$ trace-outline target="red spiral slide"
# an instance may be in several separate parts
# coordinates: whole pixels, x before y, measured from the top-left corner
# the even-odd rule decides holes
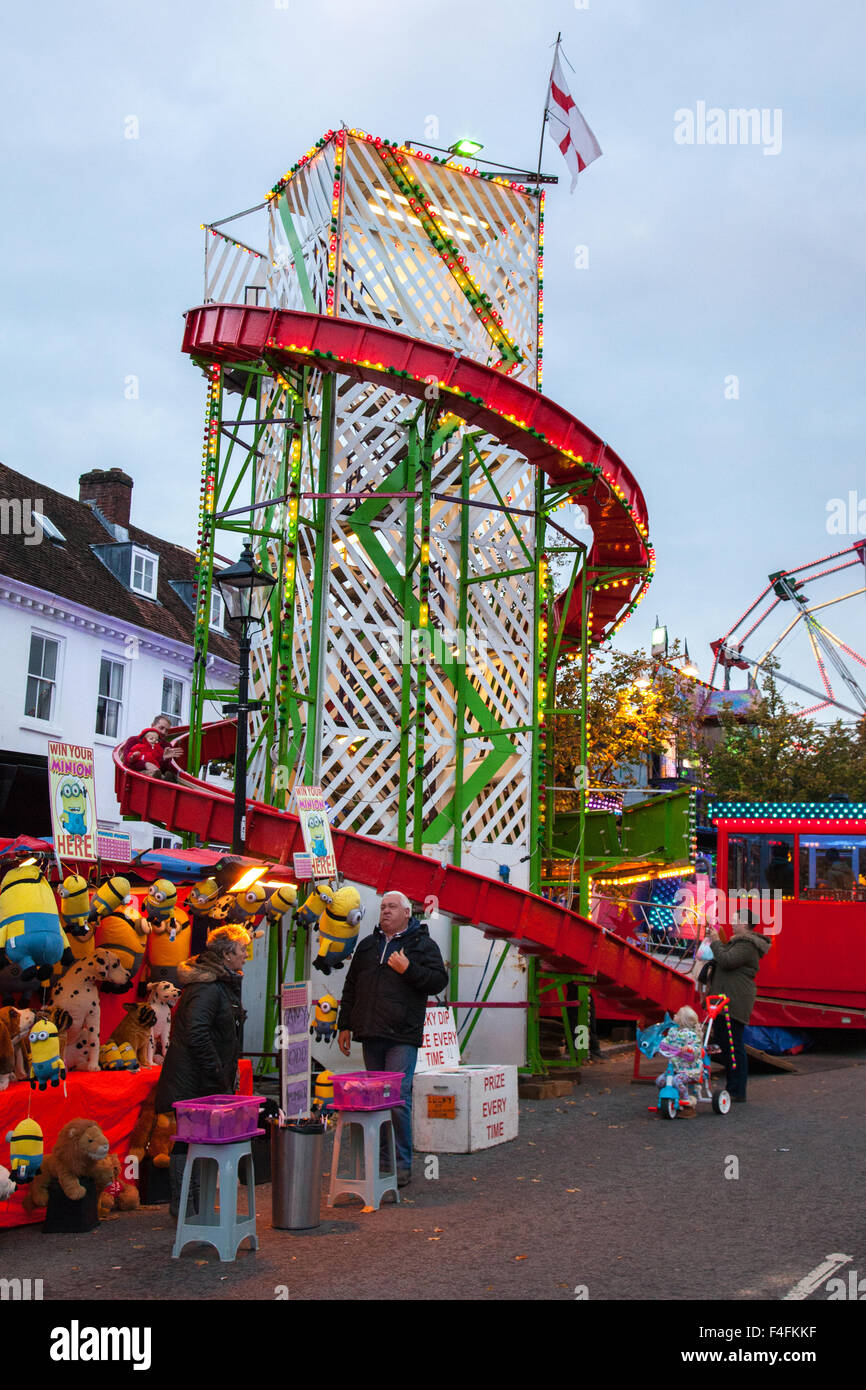
[[[435,897],[439,911],[483,931],[486,937],[507,940],[524,953],[544,958],[554,969],[591,974],[597,978],[596,993],[624,1009],[654,1019],[687,1004],[694,1006],[696,995],[692,980],[659,963],[650,955],[588,920],[535,894],[407,850],[334,828],[332,832],[339,871],[346,881],[371,887],[378,894],[399,889],[420,905]],[[184,772],[174,784],[124,768],[115,750],[115,789],[122,811],[177,833],[192,832],[203,842],[231,843],[233,807],[231,796]],[[283,864],[305,849],[297,816],[251,800],[247,805],[246,843],[248,855]],[[227,721],[205,726],[202,737],[202,765],[234,756],[236,723]],[[185,731],[174,730],[181,742]]]

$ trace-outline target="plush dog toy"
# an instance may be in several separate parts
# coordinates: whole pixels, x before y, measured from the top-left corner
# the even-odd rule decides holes
[[[164,1061],[169,1044],[172,1012],[180,996],[180,990],[168,980],[157,980],[147,984],[146,1001],[157,1017],[150,1031],[150,1048],[146,1065],[151,1066]]]
[[[12,1180],[8,1169],[0,1164],[0,1201],[6,1201],[14,1195],[16,1190],[16,1185]]]
[[[100,1010],[99,990],[107,985],[123,990],[129,986],[128,972],[117,956],[106,950],[97,950],[94,956],[74,963],[66,971],[51,993],[51,1005],[65,1010],[71,1017],[65,1052],[66,1065],[71,1070],[98,1071]]]
[[[53,1151],[43,1159],[41,1171],[25,1193],[24,1204],[26,1210],[48,1206],[50,1181],[55,1178],[68,1200],[79,1201],[87,1194],[81,1178],[92,1178],[99,1193],[115,1176],[114,1166],[109,1155],[109,1144],[104,1134],[96,1123],[86,1118],[79,1118],[69,1122],[60,1130]]]
[[[126,1017],[113,1030],[108,1041],[117,1044],[123,1056],[125,1043],[129,1045],[130,1051],[140,1066],[150,1066],[149,1057],[152,1052],[151,1037],[151,1030],[157,1021],[157,1015],[154,1009],[147,1004],[125,1003]],[[127,1055],[125,1064],[129,1070],[129,1056]]]

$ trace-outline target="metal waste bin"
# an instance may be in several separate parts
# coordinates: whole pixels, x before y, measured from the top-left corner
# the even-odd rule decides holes
[[[273,1122],[271,1131],[272,1227],[276,1229],[299,1230],[314,1228],[320,1224],[324,1122],[317,1120],[291,1122],[283,1127]]]

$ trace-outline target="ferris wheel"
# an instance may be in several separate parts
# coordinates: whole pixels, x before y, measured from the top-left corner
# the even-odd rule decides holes
[[[730,688],[730,671],[737,668],[755,674],[773,660],[780,664],[777,679],[815,698],[818,702],[798,712],[804,717],[831,706],[857,717],[866,716],[866,677],[854,673],[866,665],[864,657],[828,626],[827,611],[837,605],[856,603],[866,595],[866,540],[862,540],[801,567],[770,573],[766,587],[723,637],[710,644],[715,658],[710,682],[713,686],[719,666],[724,670],[724,689]],[[790,651],[793,638],[804,633],[823,689],[816,689],[782,672],[781,653]],[[851,570],[845,580],[823,581]],[[834,588],[847,590],[833,593]],[[782,618],[782,631],[777,629]]]

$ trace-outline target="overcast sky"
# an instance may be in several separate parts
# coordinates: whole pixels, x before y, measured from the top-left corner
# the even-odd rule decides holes
[[[120,465],[135,477],[134,523],[193,547],[204,400],[201,379],[180,351],[183,311],[202,300],[202,223],[251,206],[321,133],[343,120],[389,138],[424,140],[429,117],[438,118],[441,144],[471,133],[494,159],[534,168],[552,44],[561,29],[571,90],[604,150],[572,195],[560,152],[547,140],[543,167],[564,177],[546,199],[545,390],[608,440],[632,469],[647,497],[658,572],[647,598],[620,636],[625,647],[647,644],[656,611],[709,674],[709,642],[727,630],[775,570],[805,563],[858,538],[827,534],[828,503],[854,491],[866,509],[864,454],[864,6],[862,0],[703,0],[317,0],[200,0],[61,4],[6,10],[2,121],[5,209],[0,227],[3,309],[1,458],[11,467],[75,496],[80,471]],[[753,144],[678,144],[676,113],[699,105],[766,110],[768,138]],[[833,630],[860,649],[866,647],[866,598],[833,610]],[[820,597],[864,585],[861,578],[829,580]],[[818,676],[793,647],[790,666],[811,684]],[[140,381],[139,400],[124,399],[124,380],[134,374]],[[588,247],[589,268],[575,268],[575,247]]]

